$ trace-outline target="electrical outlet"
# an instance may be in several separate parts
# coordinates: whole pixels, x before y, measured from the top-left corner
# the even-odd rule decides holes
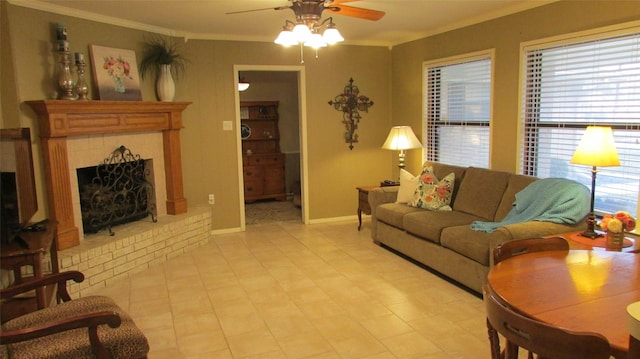
[[[209,204],[211,205],[215,204],[215,198],[214,194],[209,194],[208,199]]]

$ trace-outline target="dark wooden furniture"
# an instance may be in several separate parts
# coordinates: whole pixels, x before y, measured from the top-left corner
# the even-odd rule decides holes
[[[362,230],[361,229],[362,219],[362,213],[367,215],[371,215],[371,209],[370,205],[368,201],[368,193],[372,190],[381,187],[388,187],[399,186],[399,182],[383,181],[379,186],[375,185],[355,187],[358,191],[358,205],[357,214],[359,223],[358,227],[358,231]]]
[[[491,351],[492,359],[517,359],[520,347],[543,358],[566,359],[580,358],[585,359],[609,359],[610,346],[606,338],[597,333],[577,332],[572,332],[525,317],[516,313],[503,303],[500,300],[489,286],[484,285],[484,299],[491,342]],[[491,336],[496,332],[505,338],[504,350],[501,350],[496,336]],[[529,358],[534,357],[530,353]]]
[[[640,300],[640,256],[636,254],[608,251],[568,250],[570,251],[549,251],[529,253],[513,257],[496,264],[488,274],[488,283],[497,296],[513,310],[524,316],[570,330],[600,333],[610,342],[612,355],[617,358],[626,358],[629,347],[629,334],[627,330],[627,317],[626,306]]]
[[[67,280],[84,281],[84,275],[77,270],[49,275],[41,278],[28,281],[12,287],[0,290],[0,299],[7,300],[25,292],[32,291],[42,286],[57,286],[56,297],[62,300],[60,304],[18,317],[3,324],[0,334],[0,342],[11,353],[16,356],[34,358],[55,357],[72,359],[94,357],[99,359],[134,358],[146,358],[150,347],[145,336],[137,327],[129,315],[125,312],[110,298],[102,296],[90,296],[71,300],[66,285]]]
[[[251,202],[261,199],[269,199],[286,200],[285,174],[285,156],[280,152],[278,120],[279,121],[278,109],[279,101],[245,101],[240,103],[241,121],[241,127],[240,132],[242,140],[244,192],[245,202]]]
[[[39,279],[45,276],[43,262],[48,252],[50,256],[52,273],[59,273],[56,239],[56,223],[46,223],[44,231],[24,231],[19,234],[20,240],[15,240],[0,247],[0,268],[12,271],[15,280],[12,286],[21,284],[34,278]],[[4,322],[23,314],[47,307],[53,299],[53,288],[44,286],[35,289],[35,296],[27,295],[11,301],[2,301],[0,322]],[[33,270],[33,276],[23,277],[22,271],[24,266],[31,266]]]
[[[358,231],[360,231],[362,223],[362,213],[367,215],[371,215],[371,208],[368,201],[368,195],[369,191],[370,191],[381,186],[361,186],[356,188],[358,191],[358,204],[357,213],[359,225],[358,226]]]
[[[279,200],[286,200],[286,194],[284,178],[285,176],[284,169],[284,154],[280,153],[270,153],[268,154],[255,154],[243,156],[243,170],[244,186],[245,202],[252,202],[259,199],[266,199],[273,198]]]

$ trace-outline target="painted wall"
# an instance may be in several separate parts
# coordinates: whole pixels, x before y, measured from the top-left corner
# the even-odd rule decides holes
[[[518,108],[520,43],[528,41],[640,19],[640,3],[636,1],[560,1],[548,5],[400,45],[393,48],[392,55],[392,120],[394,124],[411,125],[418,137],[422,139],[422,65],[424,61],[447,57],[495,48],[494,77],[493,119],[491,131],[491,168],[513,172],[518,172],[519,137],[518,132]],[[407,152],[407,170],[413,173],[419,173],[422,162],[422,153],[418,149]]]
[[[388,164],[391,155],[380,148],[390,124],[390,51],[386,48],[342,45],[321,50],[319,59],[314,59],[311,52],[307,52],[303,69],[306,79],[306,93],[308,140],[309,195],[306,199],[311,221],[355,215],[357,197],[355,186],[373,184],[390,176]],[[185,197],[190,205],[207,203],[207,193],[216,194],[216,203],[212,208],[214,229],[232,229],[240,226],[239,176],[237,145],[239,138],[237,131],[223,131],[222,120],[236,120],[236,113],[233,65],[299,66],[298,48],[284,48],[268,43],[198,40],[190,40],[182,45],[184,55],[190,59],[186,74],[177,84],[176,101],[192,101],[183,116],[185,127],[181,132]],[[19,109],[12,119],[2,122],[32,128],[36,139],[38,135],[36,117],[23,101],[56,97],[56,55],[53,51],[56,23],[65,22],[72,51],[83,51],[88,56],[90,44],[135,50],[139,59],[146,32],[26,8],[2,2],[3,38],[7,27],[10,45],[2,45],[3,60],[8,52],[14,67],[14,79],[2,78],[2,105]],[[364,115],[359,129],[360,141],[352,151],[344,142],[342,116],[326,103],[340,93],[352,76],[364,95],[370,96],[376,105]],[[46,209],[39,145],[34,143],[39,204]],[[146,77],[142,84],[143,100],[155,100],[153,82]],[[37,215],[46,217],[45,209]]]
[[[390,52],[387,48],[343,45],[322,50],[317,61],[308,51],[303,69],[306,82],[306,110],[308,137],[309,198],[306,198],[311,221],[354,215],[356,203],[355,186],[373,184],[383,179],[397,176],[397,153],[380,149],[391,125],[411,125],[422,138],[422,62],[489,48],[496,48],[491,165],[494,169],[517,171],[518,163],[518,95],[519,48],[520,42],[640,19],[640,7],[636,1],[560,1],[542,7],[396,46]],[[185,195],[190,204],[205,204],[208,192],[216,194],[216,204],[212,208],[214,229],[230,229],[240,226],[240,214],[237,141],[239,137],[236,131],[222,131],[222,120],[236,121],[236,112],[233,65],[298,66],[298,49],[285,49],[269,43],[191,40],[184,44],[184,53],[191,61],[185,77],[178,82],[176,101],[193,101],[184,114],[185,128],[182,132]],[[139,53],[146,32],[14,6],[2,1],[0,7],[3,74],[1,78],[3,127],[31,126],[37,139],[36,116],[22,101],[56,97],[55,75],[56,59],[52,50],[54,41],[53,28],[57,22],[66,23],[73,52],[82,50],[87,53],[90,44],[132,49]],[[340,93],[351,77],[363,94],[369,96],[375,103],[369,112],[364,114],[358,130],[360,141],[352,151],[344,141],[341,115],[326,103]],[[46,208],[39,147],[35,140],[34,147],[40,208]],[[414,173],[420,170],[422,155],[417,149],[407,154],[408,169]],[[153,82],[145,79],[142,89],[144,100],[154,100]]]

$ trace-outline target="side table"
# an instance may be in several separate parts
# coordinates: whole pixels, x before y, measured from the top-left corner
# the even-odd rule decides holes
[[[358,226],[358,231],[362,230],[361,229],[362,221],[362,213],[365,213],[367,215],[371,215],[371,208],[368,201],[368,193],[372,190],[381,187],[379,186],[361,186],[356,188],[358,191],[358,205],[357,212],[359,225]]]

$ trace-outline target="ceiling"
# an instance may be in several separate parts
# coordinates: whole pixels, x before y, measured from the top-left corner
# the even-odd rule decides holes
[[[289,0],[8,0],[12,4],[149,31],[193,39],[217,39],[247,41],[273,41],[286,21],[295,19],[293,11],[289,9],[276,11],[272,8],[291,5]],[[386,12],[385,16],[378,21],[365,20],[324,12],[323,19],[331,15],[337,27],[345,38],[345,44],[391,46],[461,27],[551,3],[557,0],[360,0],[348,2],[350,6],[367,8]],[[267,10],[229,15],[225,13],[263,8]]]

